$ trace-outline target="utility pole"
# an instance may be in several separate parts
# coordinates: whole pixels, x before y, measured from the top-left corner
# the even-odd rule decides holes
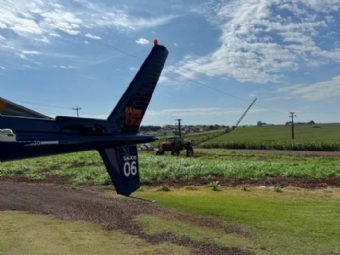
[[[72,109],[75,110],[77,113],[77,117],[79,117],[79,112],[78,111],[82,109],[77,106],[78,107]]]
[[[291,117],[292,129],[292,138],[294,141],[294,122],[293,118],[296,117],[295,113],[294,112],[290,112],[291,115],[288,117]]]
[[[181,139],[181,120],[183,119],[176,119],[177,122],[178,120],[178,124],[179,136]]]

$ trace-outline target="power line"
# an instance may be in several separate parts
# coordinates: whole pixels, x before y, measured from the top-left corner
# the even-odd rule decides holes
[[[170,70],[167,71],[171,73],[179,76],[185,79],[196,83],[200,85],[220,93],[226,95],[227,95],[236,99],[238,99],[247,103],[251,103],[249,101],[242,98],[234,95],[230,93],[220,90],[193,79],[189,78],[186,77],[180,74],[174,72]],[[125,54],[137,59],[142,60],[142,58],[141,58],[121,49],[118,48],[114,46],[100,41],[94,40],[93,39],[92,43],[97,43],[105,47],[119,51]],[[1,2],[7,4],[8,7],[9,3],[13,8],[13,6],[19,10],[28,13],[33,16],[45,19],[41,14],[32,13],[32,12],[24,10],[17,5],[13,3],[9,2],[5,1],[7,2]],[[268,110],[277,112],[281,114],[285,114],[286,113],[270,108],[257,104],[256,106],[263,108]],[[88,37],[82,36],[83,37],[87,38]]]
[[[215,88],[198,81],[190,78],[188,78],[180,74],[174,72],[170,70],[168,70],[166,71],[176,75],[177,75],[185,79],[198,84],[220,93],[223,94],[227,95],[234,98],[238,99],[247,103],[251,103],[249,101],[234,95],[221,90]],[[94,43],[98,43],[108,48],[114,49],[127,54],[137,59],[142,60],[140,57],[136,56],[111,45],[98,41],[94,41]],[[284,112],[273,109],[260,105],[257,104],[257,106],[268,110],[277,112],[281,114],[285,114]]]
[[[198,81],[184,76],[180,74],[174,72],[170,70],[167,70],[167,72],[177,75],[189,81],[196,83],[200,85],[208,88],[215,91],[229,96],[234,98],[238,99],[247,103],[251,103],[249,101],[242,98],[229,93],[215,88]],[[114,49],[124,53],[137,59],[141,60],[143,59],[139,57],[129,53],[125,51],[113,46],[100,41],[94,41],[94,43],[97,43],[102,45],[108,48]],[[258,107],[264,108],[268,110],[277,112],[281,114],[285,114],[286,113],[276,110],[260,105],[257,104]]]
[[[67,107],[52,105],[50,105],[38,103],[29,102],[20,100],[11,99],[11,101],[13,101],[21,103],[29,104],[33,105],[37,105],[47,107],[58,108],[71,110],[72,109],[71,107]]]
[[[81,110],[81,108],[77,106],[78,107],[72,108],[72,109],[76,111],[77,115],[78,118],[79,116],[79,110]]]
[[[234,95],[230,93],[217,89],[198,81],[193,79],[188,78],[180,74],[174,72],[170,70],[167,71],[171,73],[179,76],[185,79],[196,83],[200,85],[220,93],[227,95],[236,99],[238,99],[247,103],[251,103],[249,101],[242,98]],[[101,45],[108,48],[114,49],[132,57],[141,60],[143,59],[141,58],[121,49],[118,48],[112,45],[99,41],[93,41],[93,42]],[[23,10],[23,9],[16,5],[12,3],[7,2],[5,3],[10,4],[18,9],[30,14],[30,15],[41,18],[41,16],[44,20],[44,18],[42,15]],[[256,106],[263,108],[268,110],[277,112],[281,114],[286,114],[282,112],[274,109],[273,109],[257,104]]]
[[[326,114],[339,114],[340,112],[301,112],[303,113],[299,113],[299,115],[309,115],[314,114],[312,115],[319,114],[323,114],[321,115]]]

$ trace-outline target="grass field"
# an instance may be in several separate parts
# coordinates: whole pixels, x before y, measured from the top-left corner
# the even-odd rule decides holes
[[[57,219],[51,216],[33,215],[21,212],[0,212],[0,254],[7,255],[20,255],[24,254],[31,255],[52,255],[63,254],[73,255],[114,254],[190,254],[190,249],[169,243],[164,243],[157,245],[153,245],[139,238],[121,233],[118,231],[104,231],[100,226],[84,222],[69,222]]]
[[[265,126],[259,127],[255,126],[245,127],[246,128],[240,127],[236,128],[235,130],[229,133],[215,139],[210,142],[239,141],[288,141],[292,140],[291,133],[291,126],[281,125],[283,126]],[[295,141],[340,141],[340,123],[333,123],[331,124],[323,124],[301,125],[294,125]]]
[[[332,123],[330,124],[295,125],[294,132],[296,138],[292,141],[291,130],[291,126],[287,126],[283,125],[279,126],[266,126],[258,127],[254,126],[244,127],[241,126],[230,132],[200,144],[198,146],[204,148],[246,149],[264,149],[287,150],[338,151],[340,150],[340,123]],[[184,137],[190,140],[200,140],[207,136],[212,136],[217,133],[221,132],[221,130],[215,131],[189,134]],[[163,142],[165,138],[161,137],[160,141],[155,142],[154,145],[158,145],[159,143]]]
[[[247,251],[254,255],[266,255],[297,254],[301,255],[340,254],[340,231],[338,224],[340,201],[340,189],[310,190],[291,188],[285,188],[280,192],[276,192],[271,188],[251,188],[246,191],[234,188],[222,188],[217,192],[208,187],[196,187],[196,190],[174,189],[168,192],[161,192],[154,189],[147,189],[136,192],[134,196],[146,199],[157,199],[156,205],[150,203],[149,207],[161,207],[170,209],[174,216],[167,214],[156,215],[141,212],[132,219],[141,227],[142,233],[152,236],[165,235],[171,233],[176,237],[195,242],[213,242],[222,247],[232,247]],[[194,254],[190,247],[173,244],[169,241],[151,244],[141,238],[114,230],[109,232],[104,230],[98,225],[82,221],[73,222],[57,219],[51,215],[36,215],[19,212],[0,212],[0,253],[13,255],[20,254],[108,254]],[[117,198],[113,191],[107,191],[104,196]],[[220,225],[216,225],[217,221],[213,219],[221,220]],[[185,213],[180,216],[177,212]],[[201,225],[206,220],[207,224]]]
[[[276,192],[271,188],[251,188],[247,191],[233,188],[222,188],[220,192],[213,191],[206,187],[191,191],[184,189],[178,189],[167,192],[161,192],[153,190],[146,190],[136,193],[136,196],[148,199],[156,199],[160,205],[196,215],[213,216],[221,219],[226,222],[236,224],[255,236],[251,239],[239,239],[232,242],[242,248],[246,247],[256,254],[304,254],[309,255],[340,254],[340,229],[338,224],[340,212],[340,189],[323,190],[285,189],[281,192]],[[150,219],[145,224],[149,231],[166,232],[169,224],[177,233],[189,236],[196,231],[191,231],[185,226],[179,226],[170,221],[153,220],[151,225]],[[216,232],[213,238],[218,242],[227,242]],[[204,232],[197,235],[205,239]]]
[[[156,156],[152,153],[139,153],[139,159],[141,178],[141,184],[150,184],[154,182],[179,181],[184,181],[193,180],[199,178],[212,181],[216,178],[237,179],[259,179],[269,177],[321,178],[340,177],[340,158],[336,157],[308,157],[300,155],[263,154],[239,152],[217,152],[213,153],[204,153],[198,158],[174,157],[170,155]],[[108,175],[100,157],[97,152],[86,152],[84,153],[75,153],[58,156],[9,162],[0,164],[0,176],[17,175],[35,179],[42,179],[49,175],[65,176],[70,178],[74,184],[85,184],[106,185],[111,183]]]
[[[234,188],[219,186],[212,181],[219,179],[258,179],[270,177],[320,178],[340,178],[340,157],[309,157],[301,155],[266,154],[242,152],[199,152],[196,158],[166,156],[156,156],[152,153],[139,153],[141,180],[143,184],[159,183],[160,187],[144,186],[132,196],[157,201],[154,205],[170,209],[173,214],[164,214],[158,215],[139,212],[138,206],[134,210],[140,213],[133,218],[147,235],[166,235],[170,233],[179,238],[186,238],[195,242],[211,241],[221,246],[250,251],[254,254],[306,254],[340,254],[340,229],[338,225],[340,213],[340,188],[318,189],[314,190],[295,187],[257,187],[245,185]],[[96,225],[83,222],[72,223],[59,220],[52,217],[0,211],[0,253],[15,254],[78,254],[106,254],[108,250],[114,254],[190,254],[190,248],[169,242],[154,244],[148,243],[138,237],[116,231],[106,232],[100,229]],[[74,186],[66,192],[72,198],[71,191],[81,191],[77,186],[81,184],[94,185],[111,185],[111,181],[96,151],[9,162],[0,164],[0,188],[1,176],[24,177],[32,179],[43,179],[52,176],[61,176],[69,178]],[[194,220],[189,217],[175,216],[177,212],[221,220],[230,227],[225,230],[209,224],[202,226],[202,221]],[[211,185],[188,186],[166,189],[162,185],[166,183],[176,183],[195,179],[207,180]],[[115,192],[105,190],[104,196],[117,200]],[[120,217],[124,210],[118,208],[110,217]],[[37,202],[42,200],[36,196],[44,193],[32,193]],[[52,202],[57,198],[45,198],[44,203]],[[18,198],[17,203],[21,203],[24,199]],[[15,183],[16,190],[21,183]],[[91,204],[96,201],[90,197]],[[47,209],[53,207],[46,203]],[[123,202],[126,198],[118,198]],[[132,203],[125,208],[131,208]]]

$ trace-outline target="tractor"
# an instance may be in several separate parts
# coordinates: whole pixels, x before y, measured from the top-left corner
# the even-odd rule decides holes
[[[192,147],[191,142],[181,137],[168,137],[165,142],[161,143],[163,144],[159,146],[159,150],[156,153],[156,155],[165,155],[163,154],[167,151],[171,151],[171,155],[175,156],[179,156],[180,152],[181,151],[185,149],[187,157],[192,157],[194,154],[193,148]]]
[[[175,136],[167,138],[165,142],[158,146],[159,148],[157,152],[156,151],[156,155],[164,155],[166,151],[171,151],[172,156],[179,156],[180,152],[181,151],[185,149],[186,151],[187,157],[191,157],[194,155],[194,151],[192,146],[197,146],[197,145],[212,139],[216,138],[232,131],[236,129],[241,121],[257,99],[256,97],[251,104],[248,107],[241,117],[237,122],[235,126],[233,126],[230,128],[228,127],[224,130],[210,135],[206,135],[202,138],[196,141],[196,140],[189,141],[181,137],[181,128],[180,123],[181,119],[177,119],[178,123],[178,132],[179,136]]]

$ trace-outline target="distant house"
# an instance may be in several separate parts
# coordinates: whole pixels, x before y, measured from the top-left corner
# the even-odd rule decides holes
[[[158,130],[156,135],[159,136],[173,136],[174,134],[174,130],[170,129],[160,129],[162,130]]]

